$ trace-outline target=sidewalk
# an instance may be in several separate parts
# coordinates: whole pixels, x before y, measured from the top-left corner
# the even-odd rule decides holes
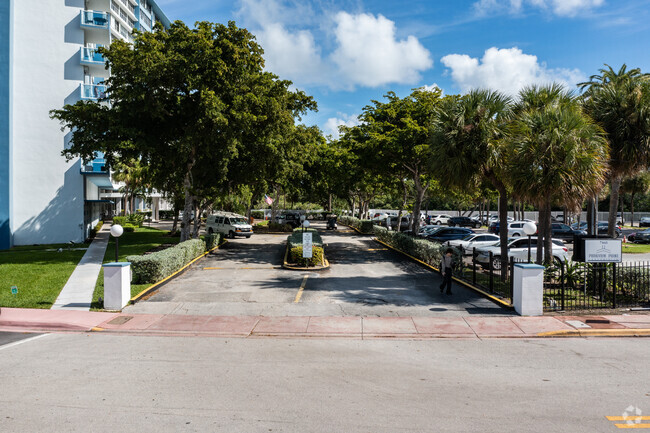
[[[88,311],[90,308],[97,279],[99,275],[110,236],[111,223],[105,223],[100,231],[90,245],[58,296],[51,308],[55,310],[60,309],[68,309]]]
[[[50,310],[2,308],[0,315],[0,331],[27,332],[60,332],[64,331],[83,332],[100,332],[145,335],[172,336],[248,337],[339,338],[367,339],[378,338],[417,339],[446,338],[526,338],[549,337],[629,336],[650,336],[650,315],[583,316],[503,317],[479,316],[455,317],[342,317],[294,316],[276,317],[254,316],[205,316],[107,313],[72,310]]]

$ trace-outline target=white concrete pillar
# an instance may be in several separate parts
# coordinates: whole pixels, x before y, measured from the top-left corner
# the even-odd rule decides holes
[[[112,262],[103,264],[104,274],[104,309],[109,310],[120,310],[127,305],[131,297],[131,290],[130,285],[131,277],[130,262]]]
[[[544,267],[536,264],[518,263],[514,265],[513,284],[513,306],[518,314],[524,316],[539,316],[543,315],[543,285]]]

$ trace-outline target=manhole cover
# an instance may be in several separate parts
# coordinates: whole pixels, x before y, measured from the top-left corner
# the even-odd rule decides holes
[[[116,318],[115,318],[108,322],[107,323],[111,325],[122,325],[126,323],[132,319],[134,317],[132,316],[120,316]]]
[[[376,305],[380,305],[387,304],[387,301],[384,300],[379,298],[369,298],[367,299],[361,299],[356,302],[358,302],[366,304]]]
[[[590,328],[592,327],[580,321],[576,320],[567,320],[566,323],[578,329]]]

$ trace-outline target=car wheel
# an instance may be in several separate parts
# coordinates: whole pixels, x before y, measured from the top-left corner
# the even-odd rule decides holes
[[[457,225],[453,223],[450,223],[449,225],[450,227],[454,227]]]
[[[474,223],[474,228],[478,228],[477,229],[481,227],[481,224],[477,223],[475,225]]]
[[[230,239],[234,239],[235,237],[235,233],[232,231],[230,231],[228,236]]]
[[[520,235],[521,234],[515,232],[515,234],[514,232],[512,236],[513,238],[515,237],[519,237]]]
[[[211,235],[213,234],[213,229],[211,228],[208,229],[208,234]]]
[[[252,235],[247,235],[246,237],[248,240],[251,236]]]
[[[555,267],[560,268],[561,268],[562,264],[562,262],[558,257],[554,257],[553,260],[553,264],[554,262]]]
[[[495,270],[501,270],[502,264],[501,260],[501,256],[494,256],[492,260],[492,269]]]
[[[441,225],[441,221],[440,220],[436,221],[435,225],[436,224],[437,225]]]

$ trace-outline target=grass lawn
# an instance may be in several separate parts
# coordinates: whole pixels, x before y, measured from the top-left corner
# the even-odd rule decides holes
[[[49,309],[53,304],[81,258],[85,255],[85,250],[71,250],[67,244],[55,244],[51,245],[31,246],[20,246],[4,251],[0,251],[0,306],[4,307]],[[11,294],[11,286],[15,286],[19,289],[16,295]],[[74,247],[87,248],[86,244],[79,244]],[[57,252],[57,248],[62,248],[63,252]]]
[[[644,244],[624,243],[622,249],[624,254],[625,253],[637,254],[644,253],[650,253],[650,244]]]
[[[126,257],[130,255],[140,255],[157,247],[163,244],[177,244],[181,237],[166,237],[167,231],[145,227],[137,228],[135,232],[126,232],[119,238],[119,261],[126,261]],[[103,309],[103,304],[99,302],[99,297],[104,297],[104,277],[102,268],[96,283],[91,309],[98,310]],[[104,258],[104,263],[115,261],[115,247],[114,238],[111,237]],[[131,285],[131,297],[136,295],[152,284],[138,284],[136,285]]]

